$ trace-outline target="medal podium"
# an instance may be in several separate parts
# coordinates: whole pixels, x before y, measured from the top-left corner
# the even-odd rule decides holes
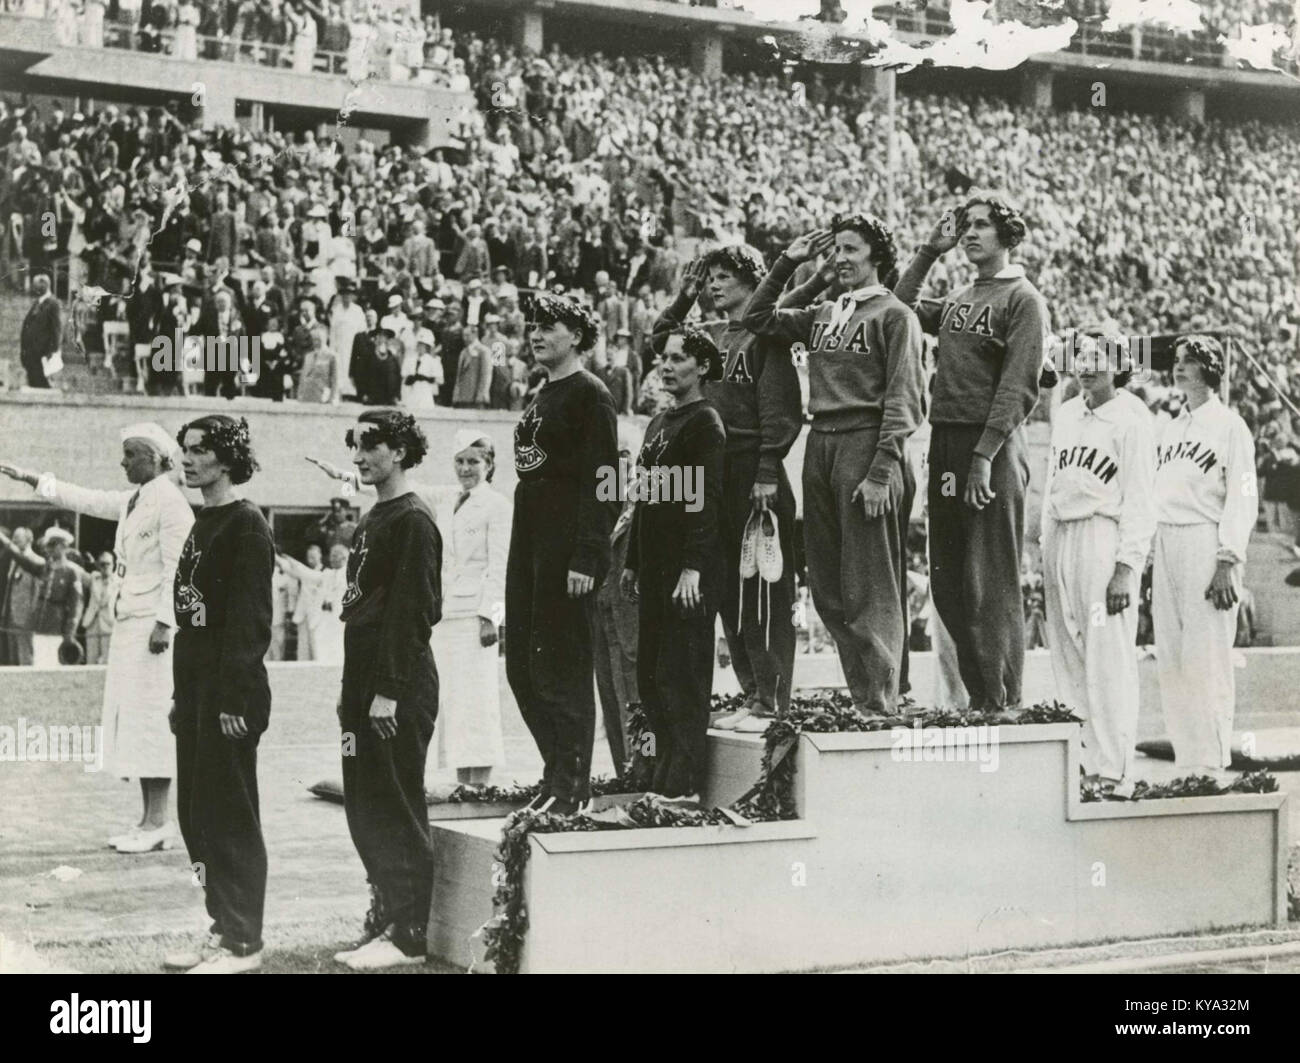
[[[836,968],[1248,927],[1275,927],[1286,923],[1287,802],[1284,793],[1085,803],[1079,797],[1079,727],[1068,723],[991,728],[996,757],[955,759],[939,742],[904,741],[897,733],[802,733],[794,750],[796,819],[743,826],[634,829],[531,835],[524,884],[528,924],[520,972],[771,972]],[[504,820],[479,818],[434,822],[435,882],[429,929],[430,953],[458,965],[486,971],[480,927],[493,916],[492,895],[503,870],[494,857]],[[710,731],[710,784],[706,804],[728,807],[758,779],[764,739]]]

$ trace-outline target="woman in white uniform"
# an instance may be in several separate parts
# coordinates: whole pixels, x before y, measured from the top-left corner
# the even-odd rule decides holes
[[[437,770],[456,769],[459,784],[480,785],[487,783],[493,768],[506,764],[500,709],[497,629],[504,621],[504,588],[512,515],[511,503],[489,486],[496,466],[493,443],[480,431],[469,429],[456,432],[453,459],[458,486],[414,486],[433,511],[444,543],[442,620],[433,628],[432,647],[439,666],[439,710],[435,735]],[[317,459],[308,459],[334,478],[357,487],[354,474]]]
[[[1152,611],[1164,719],[1179,770],[1221,778],[1229,764],[1235,697],[1233,646],[1247,544],[1259,513],[1253,437],[1241,417],[1223,404],[1216,393],[1225,370],[1224,352],[1216,339],[1192,334],[1178,339],[1173,382],[1188,400],[1179,415],[1164,425],[1158,445],[1155,490],[1157,514],[1152,592]]]
[[[443,577],[443,619],[433,630],[432,643],[436,661],[444,662],[440,672],[440,711],[435,736],[438,769],[455,769],[460,784],[486,785],[493,767],[506,764],[500,710],[497,629],[504,621],[504,591],[512,515],[511,503],[489,486],[495,469],[495,453],[491,440],[475,430],[462,430],[456,433],[454,463],[459,490],[440,489],[435,516],[444,540]]]
[[[1132,373],[1131,359],[1121,341],[1080,336],[1072,366],[1082,392],[1061,405],[1054,417],[1042,515],[1042,558],[1048,646],[1059,697],[1083,719],[1083,770],[1121,797],[1130,794],[1139,705],[1136,648],[1139,588],[1155,525],[1153,490],[1155,455],[1152,419],[1144,404],[1124,387]]]
[[[119,589],[114,634],[110,644],[105,681],[102,718],[105,767],[117,776],[140,779],[143,801],[141,823],[109,839],[109,844],[122,853],[142,853],[165,847],[174,832],[168,820],[169,787],[176,772],[175,745],[168,722],[172,693],[173,582],[178,559],[195,519],[189,504],[170,475],[176,448],[173,438],[155,423],[130,425],[121,432],[123,455],[121,464],[133,489],[115,491],[95,490],[60,481],[48,473],[39,476],[14,466],[0,464],[0,473],[34,486],[40,496],[58,507],[117,522],[115,548]]]

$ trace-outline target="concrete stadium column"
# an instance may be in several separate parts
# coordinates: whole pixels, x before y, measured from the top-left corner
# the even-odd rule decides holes
[[[1054,75],[1049,69],[1027,66],[1024,71],[1021,87],[1021,102],[1025,108],[1035,110],[1047,110],[1052,107]]]
[[[1205,91],[1198,89],[1181,89],[1173,96],[1173,113],[1176,117],[1199,122],[1204,121],[1205,115]]]
[[[702,32],[691,36],[691,67],[694,72],[707,80],[714,80],[722,75],[723,42],[721,35],[716,33]]]
[[[513,41],[516,47],[530,50],[538,54],[542,53],[544,40],[544,27],[542,11],[525,9],[515,13],[513,23]]]

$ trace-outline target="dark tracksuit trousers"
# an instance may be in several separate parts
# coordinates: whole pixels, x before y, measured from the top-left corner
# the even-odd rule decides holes
[[[770,586],[756,576],[744,581],[743,596],[739,574],[743,533],[753,507],[750,497],[758,466],[759,451],[727,452],[718,525],[727,564],[722,587],[721,614],[735,675],[747,698],[755,700],[767,711],[783,711],[789,707],[796,642],[793,612],[795,590],[793,537],[795,517],[795,498],[783,467],[779,471],[774,509],[783,560],[782,578]]]
[[[720,593],[720,572],[701,572],[701,594],[704,605],[695,615],[683,616],[671,599],[683,568],[681,557],[671,557],[658,564],[643,565],[639,574],[640,606],[638,660],[638,685],[649,727],[655,741],[652,791],[667,797],[702,793],[707,764],[706,742],[712,685],[715,621]]]
[[[392,925],[392,942],[407,955],[425,955],[433,876],[433,859],[424,786],[426,758],[437,715],[439,682],[431,648],[426,645],[407,682],[408,693],[396,701],[397,734],[387,739],[380,738],[370,725],[369,710],[376,692],[372,668],[382,636],[380,627],[348,624],[346,628],[341,721],[345,741],[342,764],[346,815],[350,834],[371,883],[380,893],[385,921]]]
[[[567,576],[574,545],[578,481],[564,479],[522,480],[517,484],[506,584],[506,673],[521,714],[544,760],[543,792],[565,801],[586,801],[590,795],[590,770],[595,730],[595,706],[591,625],[596,622],[596,592],[577,599],[567,596]],[[606,573],[596,574],[597,587]]]
[[[221,731],[217,707],[221,702],[221,691],[208,690],[218,673],[221,629],[182,629],[177,632],[173,663],[176,683],[177,819],[196,876],[204,887],[206,908],[223,946],[240,957],[261,950],[267,872],[267,854],[261,830],[257,770],[258,731],[243,738],[227,738]]]
[[[991,487],[997,497],[982,510],[976,511],[963,502],[971,458],[985,426],[936,424],[932,428],[929,462],[929,543],[931,590],[937,611],[955,643],[960,673],[974,710],[1014,707],[1020,704],[1025,645],[1023,605],[1020,590],[1020,564],[1023,547],[1026,492],[1029,476],[1024,427],[1014,430],[991,463]]]
[[[895,711],[900,681],[900,665],[906,640],[904,600],[900,580],[904,578],[905,552],[898,513],[903,502],[904,478],[901,466],[889,485],[893,509],[868,522],[861,500],[851,496],[870,468],[879,434],[877,427],[837,432],[812,430],[806,442],[803,476],[805,557],[815,609],[836,642],[846,682],[856,707],[861,711],[888,714]]]

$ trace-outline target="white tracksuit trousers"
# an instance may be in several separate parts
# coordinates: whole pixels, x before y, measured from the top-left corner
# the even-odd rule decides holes
[[[1177,768],[1228,768],[1235,701],[1233,649],[1238,607],[1218,611],[1204,595],[1215,572],[1220,529],[1209,522],[1184,525],[1159,523],[1154,540],[1153,617],[1164,720],[1172,742]]]
[[[1085,772],[1116,780],[1127,778],[1132,771],[1138,719],[1139,697],[1136,645],[1140,573],[1133,574],[1131,606],[1118,615],[1107,614],[1106,590],[1114,570],[1119,541],[1119,524],[1111,518],[1097,516],[1071,521],[1046,520],[1042,542],[1042,554],[1048,645],[1059,699],[1084,719],[1082,738],[1082,763]]]

